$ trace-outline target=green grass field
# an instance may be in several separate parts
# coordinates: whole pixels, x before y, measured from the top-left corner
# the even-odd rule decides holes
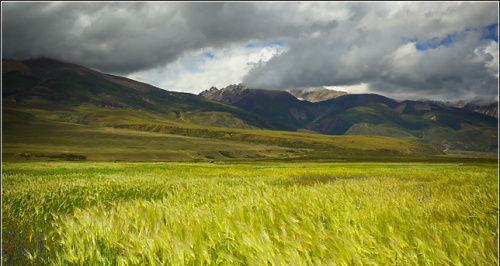
[[[12,162],[3,164],[2,210],[3,262],[16,265],[35,264],[70,265],[204,265],[209,264],[244,265],[497,265],[498,211],[497,164],[445,163],[258,163],[121,163],[99,162]]]
[[[395,138],[380,136],[341,135],[337,136],[310,133],[206,126],[168,120],[163,117],[153,117],[145,118],[146,114],[136,111],[131,111],[125,115],[123,111],[81,112],[49,112],[36,109],[17,110],[7,109],[4,111],[3,132],[3,158],[8,161],[45,160],[49,158],[56,159],[69,154],[82,156],[91,161],[184,161],[188,162],[205,161],[229,161],[296,160],[338,160],[342,159],[371,161],[428,159],[443,155],[441,151],[414,138]]]

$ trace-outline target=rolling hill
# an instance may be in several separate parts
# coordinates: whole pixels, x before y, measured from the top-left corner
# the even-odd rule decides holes
[[[294,130],[316,115],[313,109],[302,110],[303,102],[285,92],[259,90],[256,95],[246,95],[233,105],[210,100],[196,95],[166,91],[149,85],[125,78],[106,74],[80,66],[47,59],[37,59],[24,61],[4,60],[2,69],[3,89],[3,158],[7,160],[86,160],[177,161],[250,160],[364,160],[379,159],[406,160],[425,159],[442,153],[431,145],[423,144],[415,138],[395,138],[380,136],[332,136],[309,133],[263,130],[268,129],[279,129]],[[264,116],[268,112],[277,112],[270,116]],[[281,107],[276,105],[270,106],[274,103],[282,103]]]
[[[117,76],[102,73],[80,66],[43,58],[39,59],[22,61],[6,60],[2,61],[2,70],[3,86],[2,91],[4,108],[33,108],[50,111],[57,115],[63,111],[67,119],[77,119],[83,123],[99,122],[107,116],[102,114],[100,110],[129,110],[123,119],[144,119],[143,113],[147,113],[152,118],[167,118],[172,120],[205,124],[217,124],[221,126],[252,128],[265,126],[257,117],[236,107],[212,101],[187,93],[171,92],[143,83]]]

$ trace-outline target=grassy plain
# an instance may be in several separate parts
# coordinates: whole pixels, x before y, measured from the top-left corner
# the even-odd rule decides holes
[[[298,160],[325,160],[340,159],[377,160],[381,161],[394,159],[411,160],[418,158],[429,158],[443,153],[430,145],[424,144],[414,138],[395,138],[379,136],[335,136],[309,133],[221,127],[211,127],[172,121],[160,116],[145,118],[146,114],[137,111],[123,112],[104,111],[74,112],[69,111],[51,112],[35,109],[26,109],[22,111],[7,108],[4,112],[3,131],[3,160],[14,161],[36,160],[61,157],[69,154],[83,156],[90,161],[221,161]]]
[[[497,164],[439,163],[222,163],[25,162],[3,163],[2,211],[3,261],[15,265],[27,263],[61,265],[133,265],[156,264],[195,265],[215,264],[238,265],[286,264],[303,265],[498,265],[498,209]]]

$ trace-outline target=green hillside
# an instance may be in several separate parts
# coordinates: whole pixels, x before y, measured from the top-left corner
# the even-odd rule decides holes
[[[93,116],[100,116],[112,120],[114,111],[119,112],[121,120],[124,112],[137,111],[149,117],[161,117],[174,120],[204,124],[212,122],[220,126],[239,127],[247,128],[265,126],[258,117],[236,107],[208,100],[192,94],[166,91],[147,84],[121,77],[105,74],[80,66],[47,59],[38,59],[23,61],[3,60],[2,76],[3,80],[2,94],[4,107],[20,110],[31,108],[45,110],[55,115],[62,112],[65,116],[69,111],[88,113]],[[137,112],[130,115],[142,120],[144,116],[137,117]]]
[[[209,127],[174,121],[158,116],[131,110],[127,112],[97,108],[90,112],[88,107],[83,107],[73,111],[63,111],[53,112],[37,109],[28,109],[22,110],[4,109],[3,154],[5,160],[41,160],[76,159],[80,156],[87,160],[174,161],[250,160],[269,160],[350,159],[419,158],[441,154],[437,149],[411,138],[395,138],[371,136],[332,136],[308,133],[215,127]]]
[[[496,153],[498,149],[496,142],[498,136],[497,131],[497,119],[493,117],[463,109],[433,102],[413,101],[405,101],[401,102],[376,94],[354,94],[342,95],[329,100],[313,103],[305,101],[300,101],[287,92],[247,88],[240,84],[229,86],[220,90],[213,89],[200,93],[203,97],[234,105],[247,111],[258,115],[274,129],[301,131],[307,130],[324,134],[341,135],[373,135],[397,137],[405,136],[417,138],[425,142],[436,146],[444,151],[457,151],[464,150]],[[474,134],[480,135],[481,139],[474,138]]]
[[[399,136],[412,136],[418,138],[427,143],[434,145],[444,151],[458,151],[465,150],[470,151],[495,152],[498,150],[497,141],[498,136],[496,122],[494,118],[456,108],[446,108],[435,105],[428,105],[426,110],[409,110],[402,108],[407,103],[403,103],[400,107],[393,109],[384,106],[354,107],[338,113],[336,116],[347,121],[349,126],[345,133],[351,135],[366,135]]]
[[[490,152],[494,153],[498,150],[497,141],[497,120],[492,117],[462,109],[438,105],[433,103],[413,101],[404,101],[399,103],[384,97],[368,95],[346,95],[321,103],[326,108],[330,108],[330,110],[312,123],[311,129],[322,133],[356,135],[375,135],[399,137],[414,137],[433,145],[444,151],[461,151],[459,150]]]

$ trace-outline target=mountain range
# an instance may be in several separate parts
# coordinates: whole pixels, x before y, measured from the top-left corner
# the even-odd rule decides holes
[[[480,100],[472,100],[468,101],[460,101],[453,103],[449,103],[449,105],[469,110],[480,113],[497,118],[498,118],[498,101],[489,103],[488,102],[484,102]]]
[[[478,112],[472,108],[462,108],[440,102],[426,101],[414,101],[410,100],[398,101],[376,94],[344,94],[327,97],[323,100],[314,102],[299,100],[290,93],[285,91],[275,91],[247,88],[241,84],[229,86],[221,89],[212,88],[199,94],[210,99],[233,105],[259,116],[274,128],[290,130],[305,130],[325,134],[335,134],[377,135],[399,137],[414,137],[435,145],[444,150],[452,149],[467,150],[493,151],[497,149],[497,118]],[[494,103],[488,106],[494,107]],[[295,93],[300,90],[296,88]]]
[[[123,77],[107,74],[81,66],[45,58],[22,60],[2,60],[2,76],[4,155],[12,158],[40,156],[66,156],[68,152],[83,154],[92,159],[109,158],[143,160],[195,160],[257,158],[310,158],[314,156],[324,158],[360,158],[364,156],[421,156],[453,151],[497,152],[497,119],[471,110],[428,101],[398,101],[376,94],[348,94],[324,89],[299,88],[283,91],[249,88],[241,84],[228,86],[222,89],[212,88],[197,95],[163,90],[154,86]]]
[[[2,63],[3,88],[2,92],[4,107],[9,108],[39,108],[51,110],[67,110],[77,107],[90,106],[109,110],[128,109],[128,116],[137,116],[139,111],[183,121],[222,126],[226,123],[240,127],[264,127],[257,117],[233,106],[208,100],[189,93],[170,92],[153,86],[126,78],[102,73],[78,65],[60,62],[50,59],[44,58],[40,59],[23,61],[5,60]],[[201,115],[208,119],[199,119]]]

